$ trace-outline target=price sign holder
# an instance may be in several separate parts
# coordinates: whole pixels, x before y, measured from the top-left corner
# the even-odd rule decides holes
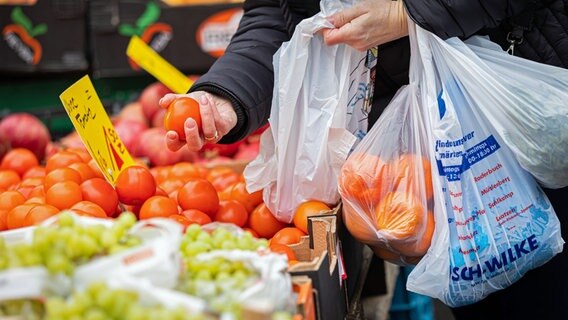
[[[194,83],[190,79],[168,62],[137,36],[133,36],[130,41],[126,51],[127,56],[148,72],[175,93],[180,94],[185,94]]]
[[[106,179],[114,186],[119,173],[125,168],[136,163],[131,156],[118,135],[103,106],[88,75],[86,75],[65,90],[59,97],[70,119],[90,154],[96,162]]]

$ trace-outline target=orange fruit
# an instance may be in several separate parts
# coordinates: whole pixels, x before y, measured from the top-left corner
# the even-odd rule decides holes
[[[168,131],[172,130],[177,132],[180,140],[185,141],[185,136],[184,125],[187,118],[191,118],[195,120],[199,132],[202,132],[201,115],[200,116],[199,103],[195,100],[188,97],[181,97],[173,101],[168,108],[164,120],[164,126]]]
[[[150,169],[151,174],[152,174],[155,179],[156,183],[159,184],[163,183],[168,177],[170,169],[170,167],[155,167]]]
[[[219,201],[219,207],[215,216],[215,221],[228,223],[232,223],[240,227],[244,227],[248,219],[248,213],[245,207],[240,203],[234,200],[230,200],[226,201]]]
[[[190,180],[201,178],[198,168],[193,164],[186,162],[181,162],[173,165],[169,171],[168,175],[168,179],[178,179],[184,182],[188,182]]]
[[[47,159],[45,168],[47,173],[57,168],[65,168],[72,164],[72,163],[83,162],[82,158],[77,154],[73,152],[69,151],[59,151]]]
[[[26,199],[20,192],[13,190],[9,191],[5,191],[1,193],[0,194],[0,210],[3,210],[8,211],[14,208],[15,206],[23,204],[26,200]]]
[[[139,219],[148,219],[158,217],[162,217],[166,218],[172,215],[175,215],[179,213],[177,203],[171,199],[165,196],[152,196],[144,202],[140,209],[139,214]]]
[[[342,168],[339,180],[339,189],[343,199],[350,202],[363,210],[371,212],[380,199],[381,195],[381,187],[388,177],[387,173],[389,169],[387,163],[381,160],[378,156],[362,153],[354,153],[348,159]]]
[[[415,196],[420,198],[423,193],[428,201],[433,198],[432,175],[430,161],[425,157],[414,154],[402,154],[397,160],[392,163],[394,173],[396,176],[396,190],[407,192],[412,192]]]
[[[422,202],[412,194],[404,192],[389,192],[377,206],[375,213],[376,225],[377,229],[387,233],[390,246],[404,256],[421,256],[425,254],[430,244],[432,238],[434,227],[434,222],[432,213],[428,211]]]
[[[268,239],[273,237],[277,232],[281,230],[287,226],[287,224],[280,221],[275,218],[268,208],[265,203],[262,203],[256,207],[250,215],[249,220],[249,224],[250,228],[256,232],[260,237]]]
[[[325,203],[314,200],[310,200],[312,201],[307,201],[300,204],[297,208],[294,214],[293,222],[296,227],[301,230],[307,234],[308,232],[308,217],[321,214],[323,212],[327,212],[331,210]]]
[[[191,221],[186,217],[182,215],[178,214],[174,214],[168,217],[168,218],[173,220],[177,222],[183,226],[183,228],[182,232],[185,232],[185,229],[190,225],[194,223],[194,222]]]
[[[294,227],[286,227],[277,232],[271,239],[270,242],[271,245],[276,243],[281,244],[287,245],[299,243],[302,237],[307,235],[299,229]]]
[[[45,197],[41,196],[37,196],[35,197],[29,197],[24,203],[28,204],[30,203],[41,204],[45,204]]]
[[[44,178],[46,175],[46,171],[44,167],[42,166],[36,166],[27,170],[22,177],[23,181],[24,180],[28,178]]]
[[[33,152],[27,149],[23,148],[17,148],[9,151],[5,155],[0,164],[0,169],[7,170],[12,170],[18,173],[20,177],[24,175],[26,171],[30,169],[39,165],[39,161]]]
[[[45,195],[45,189],[43,185],[39,185],[35,187],[34,187],[29,194],[29,198],[38,197],[44,197]]]
[[[169,194],[174,191],[176,191],[180,189],[185,183],[180,179],[166,179],[166,180],[162,182],[159,186],[162,190]]]
[[[46,204],[39,204],[34,207],[29,211],[25,217],[24,225],[31,226],[39,224],[49,218],[59,213],[60,211],[59,209],[53,206]]]
[[[97,164],[95,160],[93,159],[91,159],[88,163],[89,166],[92,170],[95,173],[96,177],[104,179],[105,178],[103,174]]]
[[[80,156],[80,157],[84,163],[88,163],[92,158],[88,151],[86,149],[82,148],[67,148],[66,151],[69,151],[75,153]]]
[[[73,181],[66,181],[64,182],[60,182],[55,184],[48,189],[47,189],[45,197],[46,203],[54,206],[61,210],[71,208],[75,204],[83,200],[81,190],[79,184]]]
[[[90,201],[80,201],[76,203],[75,203],[70,209],[76,212],[77,214],[87,216],[99,218],[107,218],[107,215],[103,209],[98,205]]]
[[[74,163],[70,165],[69,164],[69,168],[74,170],[79,174],[81,178],[81,182],[93,178],[97,177],[97,175],[87,163]]]
[[[294,252],[291,248],[286,245],[278,243],[271,243],[269,246],[269,250],[272,252],[276,253],[285,254],[287,257],[288,261],[292,261],[297,260],[297,258]]]
[[[17,185],[21,180],[19,175],[16,171],[12,170],[0,170],[0,189],[8,189]]]
[[[39,204],[22,204],[15,207],[8,212],[6,216],[6,225],[7,229],[15,229],[27,226],[26,225],[26,215],[30,212],[32,208],[36,207]]]
[[[219,193],[231,186],[238,182],[239,182],[239,176],[237,173],[231,172],[232,173],[228,173],[216,176],[211,180],[208,179]]]
[[[200,225],[204,225],[212,222],[212,219],[208,215],[201,211],[194,209],[189,209],[181,212],[181,215],[185,216],[191,223],[195,223]]]
[[[70,181],[76,182],[78,184],[82,183],[81,175],[76,171],[70,168],[66,167],[67,168],[57,168],[52,170],[46,175],[43,184],[46,191],[52,186],[57,183],[61,182]]]
[[[6,218],[7,212],[4,210],[0,210],[0,231],[8,230],[7,229],[6,222]]]
[[[211,183],[204,179],[197,179],[187,182],[178,192],[178,204],[185,210],[196,209],[201,211],[214,218],[216,213],[219,208],[219,200],[217,192]]]

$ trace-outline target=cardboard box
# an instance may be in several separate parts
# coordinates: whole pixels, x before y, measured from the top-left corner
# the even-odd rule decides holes
[[[2,34],[0,42],[0,75],[22,75],[44,73],[62,73],[88,70],[88,63],[86,55],[86,0],[39,0],[35,1],[10,0],[0,2],[0,30]]]
[[[308,219],[309,236],[303,237],[301,242],[290,246],[294,252],[299,262],[289,268],[289,273],[293,276],[306,276],[311,279],[315,296],[315,308],[316,319],[341,319],[347,314],[348,302],[346,281],[341,277],[342,269],[342,261],[341,257],[336,250],[337,246],[336,225],[338,208],[326,214],[310,217]]]
[[[297,295],[296,304],[297,310],[294,316],[298,319],[305,320],[316,320],[315,311],[315,307],[314,294],[312,282],[310,278],[306,276],[298,276],[296,277],[292,277],[292,285],[294,293]]]
[[[186,74],[204,74],[218,57],[222,55],[231,38],[236,31],[242,15],[242,3],[225,3],[171,6],[164,1],[126,0],[90,0],[90,35],[93,64],[93,76],[98,77],[128,76],[144,73],[139,67],[126,56],[126,50],[131,37],[137,35],[148,44],[166,60]]]

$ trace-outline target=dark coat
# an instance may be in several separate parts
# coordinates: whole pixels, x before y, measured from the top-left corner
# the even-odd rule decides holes
[[[212,68],[195,83],[190,91],[205,90],[231,100],[238,116],[238,125],[221,141],[227,143],[242,139],[268,121],[272,99],[273,77],[272,57],[283,42],[289,40],[295,26],[300,21],[319,12],[319,0],[249,0],[244,3],[244,14],[239,27],[224,55],[216,61]],[[515,49],[515,53],[533,60],[554,65],[568,67],[568,0],[539,0],[547,4],[538,4],[533,9],[531,0],[406,0],[405,3],[410,16],[417,24],[443,38],[456,36],[465,38],[478,33],[487,33],[493,36],[493,40],[506,46],[506,36],[510,29],[509,19],[529,10],[535,10],[531,31],[526,31],[523,43]],[[376,84],[376,99],[383,100],[408,81],[408,68],[409,50],[407,38],[382,45],[377,78],[381,82]],[[377,117],[381,110],[373,110],[371,122]]]

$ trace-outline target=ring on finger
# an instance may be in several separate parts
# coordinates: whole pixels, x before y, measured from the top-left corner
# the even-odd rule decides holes
[[[215,131],[215,133],[214,137],[205,137],[203,138],[207,141],[214,141],[218,139],[219,137],[218,131]]]

